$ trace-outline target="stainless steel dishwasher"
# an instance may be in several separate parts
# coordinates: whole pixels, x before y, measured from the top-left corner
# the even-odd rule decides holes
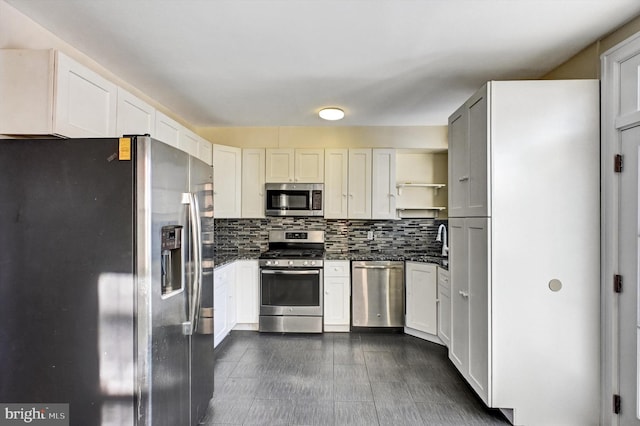
[[[366,328],[403,327],[405,314],[404,267],[404,261],[353,261],[352,266],[352,328],[361,327]]]

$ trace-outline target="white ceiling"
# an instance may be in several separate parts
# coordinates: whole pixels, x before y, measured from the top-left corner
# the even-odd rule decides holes
[[[448,115],[486,80],[537,78],[601,37],[640,13],[640,0],[76,0],[6,0],[9,4],[196,126],[445,125]],[[326,124],[316,116],[320,106],[341,106],[348,114],[342,122]]]

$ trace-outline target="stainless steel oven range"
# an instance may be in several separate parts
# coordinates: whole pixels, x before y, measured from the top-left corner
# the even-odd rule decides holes
[[[306,333],[321,333],[323,329],[323,269],[324,247],[324,231],[296,231],[270,231],[269,236],[269,249],[260,256],[260,302],[259,332]]]

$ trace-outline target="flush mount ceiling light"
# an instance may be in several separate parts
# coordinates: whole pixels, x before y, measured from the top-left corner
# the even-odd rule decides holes
[[[322,119],[332,121],[339,120],[343,118],[345,114],[343,110],[339,108],[334,107],[330,107],[328,108],[324,108],[319,111],[319,115]]]

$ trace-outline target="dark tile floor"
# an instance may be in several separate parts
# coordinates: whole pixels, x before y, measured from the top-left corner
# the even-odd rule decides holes
[[[446,348],[403,334],[355,333],[327,333],[315,335],[299,335],[265,334],[243,331],[234,331],[216,348],[215,381],[215,392],[203,425],[394,425],[486,425],[509,424],[499,412],[487,409],[449,362]]]

